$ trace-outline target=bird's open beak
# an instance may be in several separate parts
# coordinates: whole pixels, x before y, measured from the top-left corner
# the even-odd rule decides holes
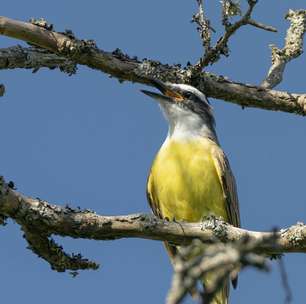
[[[157,93],[145,90],[140,91],[147,95],[158,101],[160,101],[179,102],[184,100],[184,97],[173,89],[170,86],[159,80],[151,78],[150,83],[159,90],[162,94]]]

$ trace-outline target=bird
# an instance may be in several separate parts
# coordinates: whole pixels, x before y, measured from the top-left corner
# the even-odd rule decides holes
[[[204,93],[191,85],[176,83],[164,82],[155,78],[149,78],[149,84],[157,89],[157,92],[140,90],[145,94],[157,101],[168,123],[168,134],[153,162],[148,176],[146,192],[149,204],[155,216],[171,221],[200,222],[207,217],[211,216],[220,218],[234,226],[240,227],[240,217],[236,183],[228,160],[219,143],[216,132],[215,123],[212,107]],[[231,278],[234,288],[237,284],[237,276],[228,278],[221,288],[215,295],[211,302],[213,304],[228,304],[229,290],[229,284]],[[181,247],[164,241],[164,243],[172,264]],[[212,276],[207,275],[202,281],[204,288],[211,282]]]

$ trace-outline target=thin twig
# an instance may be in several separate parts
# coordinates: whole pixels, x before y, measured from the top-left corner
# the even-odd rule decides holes
[[[231,13],[227,8],[229,1],[223,2],[223,18],[222,22],[225,28],[225,32],[223,36],[219,39],[214,47],[210,47],[208,51],[206,51],[204,56],[192,67],[193,73],[199,73],[205,67],[218,61],[221,55],[228,56],[229,54],[228,42],[231,36],[241,27],[245,25],[252,25],[258,28],[266,30],[275,32],[276,30],[275,28],[263,24],[251,19],[251,15],[256,4],[257,4],[257,0],[248,0],[249,7],[244,15],[238,21],[233,24],[229,23],[229,17],[233,15],[240,13],[238,12]],[[234,5],[231,1],[230,3]]]
[[[306,31],[306,10],[299,10],[295,11],[289,10],[288,14],[286,15],[286,19],[290,21],[290,26],[287,32],[285,40],[285,45],[283,49],[279,49],[274,45],[270,45],[272,53],[272,64],[265,79],[263,81],[261,85],[263,88],[267,88],[271,89],[278,85],[282,81],[285,68],[287,63],[301,55],[303,52],[303,38]]]
[[[197,31],[199,32],[205,52],[206,54],[211,48],[211,31],[215,32],[213,28],[212,28],[210,24],[210,20],[205,17],[204,9],[203,0],[196,0],[198,5],[198,13],[197,13],[192,17],[192,21],[196,23],[197,25]]]
[[[229,40],[230,37],[242,26],[248,24],[248,20],[250,19],[252,11],[255,6],[257,2],[258,1],[248,1],[249,3],[249,7],[247,11],[243,17],[238,21],[231,25],[226,26],[226,30],[224,35],[220,38],[214,47],[210,49],[210,51],[206,53],[203,57],[201,57],[197,64],[193,67],[198,71],[201,71],[204,67],[217,61],[220,57],[220,55],[228,56],[229,52],[227,44]]]
[[[282,283],[285,293],[285,297],[284,304],[288,304],[292,303],[292,292],[289,283],[288,276],[286,271],[285,266],[283,259],[283,257],[281,257],[278,259],[278,263],[280,271],[281,279]]]
[[[268,25],[262,23],[254,20],[253,19],[249,19],[248,22],[248,24],[261,29],[272,32],[278,32],[278,31],[275,27]]]
[[[199,240],[195,240],[187,251],[179,253],[174,262],[174,273],[171,288],[167,297],[167,304],[180,304],[189,292],[200,294],[201,292],[197,290],[197,282],[202,280],[206,275],[213,273],[213,279],[211,278],[208,286],[206,286],[201,298],[204,304],[209,304],[214,298],[217,292],[227,284],[230,276],[231,272],[238,268],[252,266],[265,271],[269,270],[265,257],[254,253],[259,243],[246,238],[245,240],[234,243],[224,244],[218,243],[204,246]],[[270,238],[262,241],[270,243],[275,241],[273,234]]]

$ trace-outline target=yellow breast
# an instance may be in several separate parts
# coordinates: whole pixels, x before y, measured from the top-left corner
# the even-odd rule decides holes
[[[153,163],[150,174],[148,179],[147,190],[152,207],[164,218],[180,220],[191,222],[197,222],[203,220],[204,217],[210,215],[221,216],[224,220],[228,220],[226,211],[225,200],[220,181],[212,155],[213,149],[220,149],[216,143],[206,138],[198,138],[194,140],[182,141],[169,139],[162,147]]]

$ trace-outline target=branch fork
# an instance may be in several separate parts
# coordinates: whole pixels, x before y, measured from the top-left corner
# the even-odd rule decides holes
[[[229,50],[228,43],[231,36],[240,28],[245,25],[251,25],[264,30],[275,32],[278,32],[274,27],[263,24],[252,19],[251,16],[254,8],[258,1],[256,0],[248,0],[249,7],[245,14],[236,22],[232,24],[229,22],[230,17],[237,15],[241,15],[241,11],[239,3],[228,0],[221,1],[222,5],[222,24],[224,25],[225,31],[224,35],[220,37],[215,46],[211,48],[211,31],[210,22],[204,15],[203,3],[202,0],[197,0],[199,11],[194,19],[197,23],[199,25],[198,29],[205,51],[204,55],[200,58],[198,62],[192,67],[194,73],[199,73],[207,66],[216,62],[220,59],[221,55],[228,57],[229,55]]]

